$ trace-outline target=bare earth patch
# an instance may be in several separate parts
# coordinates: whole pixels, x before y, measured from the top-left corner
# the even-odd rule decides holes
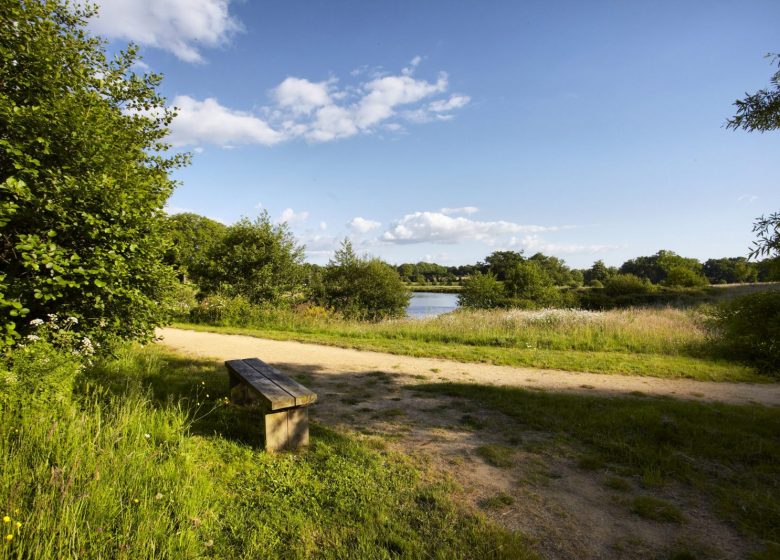
[[[377,438],[391,449],[401,451],[439,476],[443,473],[455,481],[456,496],[465,506],[481,511],[501,525],[530,537],[542,557],[569,559],[655,558],[684,550],[694,552],[696,557],[741,558],[758,546],[712,514],[709,504],[691,489],[672,483],[649,489],[634,477],[619,477],[585,461],[543,432],[514,433],[506,416],[476,407],[473,402],[414,391],[417,384],[447,381],[502,384],[590,394],[626,394],[640,390],[645,394],[740,403],[756,401],[776,406],[780,401],[776,386],[664,380],[603,375],[543,371],[405,357],[288,342],[267,341],[251,337],[163,329],[163,343],[179,351],[222,360],[255,355],[289,373],[319,393],[319,400],[311,409],[312,421]],[[649,497],[682,513],[682,522],[667,522],[644,517],[633,511],[636,497]]]

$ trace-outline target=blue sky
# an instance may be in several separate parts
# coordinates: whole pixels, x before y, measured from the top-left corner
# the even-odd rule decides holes
[[[175,174],[181,184],[169,203],[169,211],[192,211],[229,223],[266,209],[274,220],[286,220],[314,262],[325,263],[339,240],[348,235],[361,250],[395,263],[429,260],[448,265],[476,262],[495,250],[540,251],[564,258],[571,266],[584,267],[601,258],[610,265],[664,249],[699,258],[745,255],[752,240],[751,223],[760,214],[780,210],[780,133],[752,134],[723,128],[736,98],[767,85],[775,69],[763,55],[779,50],[780,1],[612,2],[435,1],[415,2],[318,1],[232,2],[225,0],[102,0],[102,16],[92,26],[117,48],[131,40],[141,45],[144,65],[165,75],[161,92],[181,111],[172,128],[171,143],[194,154],[191,166]]]

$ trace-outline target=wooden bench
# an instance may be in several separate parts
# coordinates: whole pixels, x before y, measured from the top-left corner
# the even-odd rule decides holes
[[[270,451],[285,449],[296,449],[309,443],[308,415],[308,406],[316,401],[317,394],[257,358],[230,360],[225,362],[229,374],[231,401],[235,404],[257,404],[265,411],[264,422],[265,450]]]

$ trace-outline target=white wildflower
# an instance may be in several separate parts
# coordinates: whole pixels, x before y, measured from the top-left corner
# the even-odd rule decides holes
[[[69,316],[66,320],[67,322],[75,325],[76,324],[79,322],[77,318],[73,316]]]
[[[26,339],[30,341],[36,341],[40,340],[40,337],[37,335],[30,334],[32,335],[27,335]]]
[[[30,321],[30,325],[34,327],[40,326],[40,325],[44,324],[44,321],[41,319],[37,318]]]

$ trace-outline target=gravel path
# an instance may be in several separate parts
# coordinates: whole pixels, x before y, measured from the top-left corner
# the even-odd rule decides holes
[[[676,380],[645,377],[583,373],[458,362],[440,359],[411,357],[287,341],[276,341],[241,335],[231,335],[166,328],[158,331],[164,345],[189,354],[221,360],[251,357],[257,357],[283,370],[286,365],[299,370],[304,369],[321,374],[364,373],[370,371],[383,371],[401,374],[404,383],[436,382],[446,381],[501,385],[586,394],[618,395],[640,392],[644,394],[702,401],[718,401],[736,404],[758,403],[770,406],[780,406],[780,384],[758,384]]]

